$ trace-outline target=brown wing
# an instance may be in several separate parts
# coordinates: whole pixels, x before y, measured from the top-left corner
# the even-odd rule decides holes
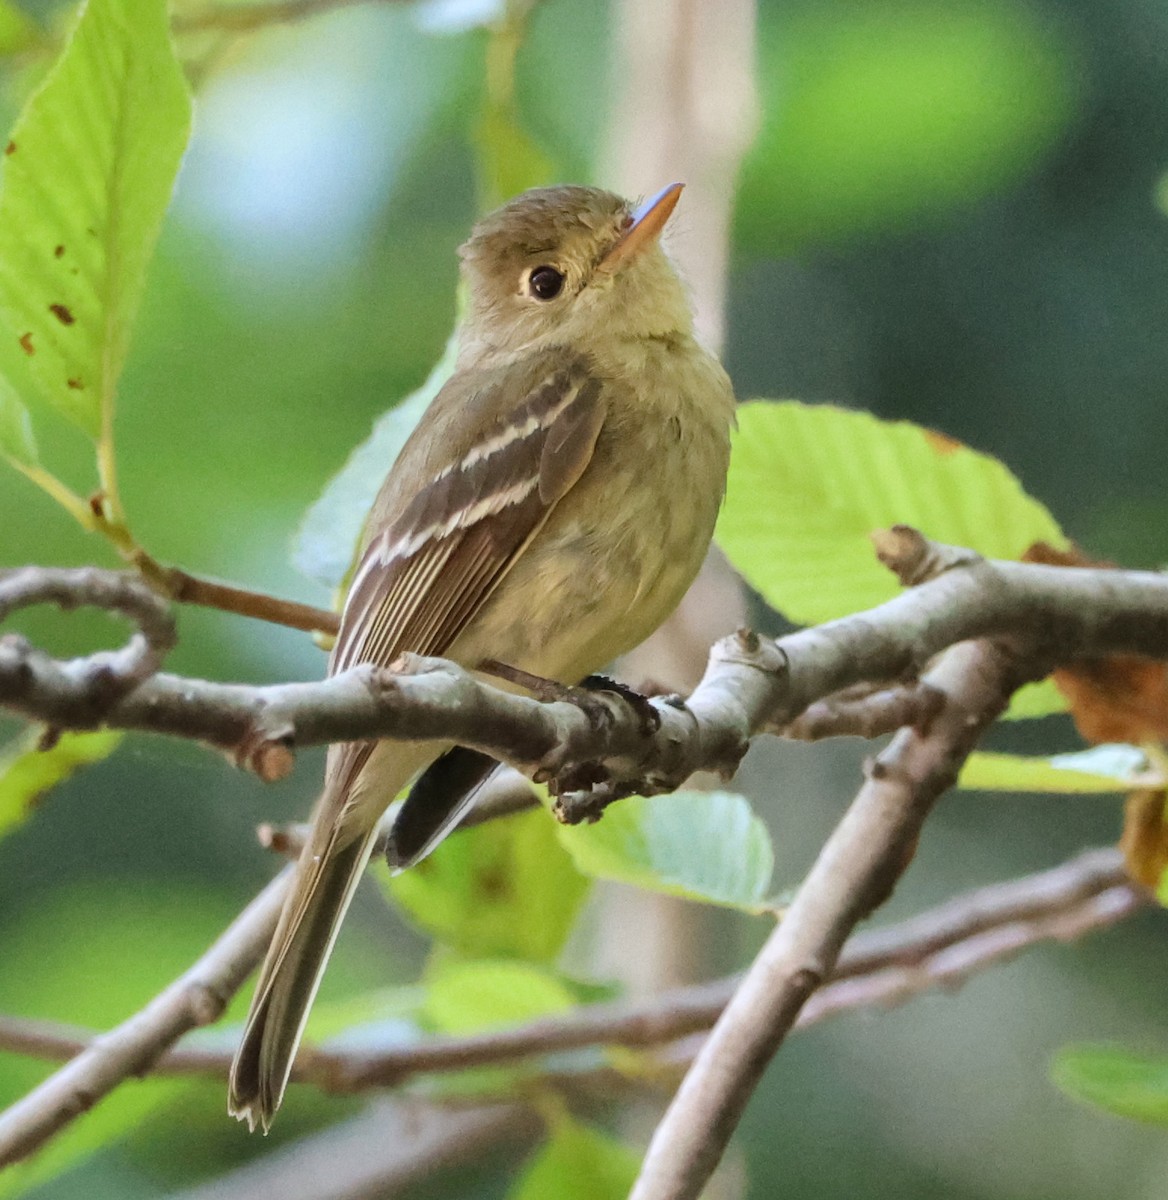
[[[564,365],[562,358],[510,405],[505,395],[485,398],[500,414],[458,459],[439,469],[390,524],[371,540],[354,575],[330,667],[333,674],[362,663],[388,664],[404,651],[442,655],[473,618],[562,497],[580,477],[590,460],[605,414],[601,387],[583,358]],[[510,378],[505,372],[490,386],[506,390]]]

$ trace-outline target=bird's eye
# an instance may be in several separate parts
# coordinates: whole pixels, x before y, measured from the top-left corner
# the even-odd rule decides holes
[[[528,279],[528,288],[532,296],[544,302],[553,299],[561,292],[564,282],[564,275],[555,267],[548,265],[543,265],[532,269]]]

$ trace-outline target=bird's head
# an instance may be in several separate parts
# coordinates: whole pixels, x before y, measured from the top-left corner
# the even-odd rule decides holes
[[[692,314],[684,286],[659,244],[659,236],[680,197],[682,184],[673,184],[637,208],[611,192],[584,186],[557,186],[526,191],[480,221],[460,251],[463,274],[469,289],[469,309],[464,327],[464,351],[475,356],[494,353],[506,354],[563,343],[585,351],[597,339],[665,336],[692,331]]]

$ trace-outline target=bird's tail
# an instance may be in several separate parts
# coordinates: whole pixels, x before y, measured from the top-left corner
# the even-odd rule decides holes
[[[245,1030],[230,1073],[228,1108],[231,1114],[266,1132],[282,1099],[307,1018],[342,922],[374,846],[380,816],[402,787],[444,749],[432,743],[382,742],[370,748],[357,743],[332,748],[325,790],[316,807],[311,829],[258,980]],[[432,847],[468,802],[456,786],[474,783],[467,769],[442,772],[440,793],[452,792],[448,800],[425,788],[436,815],[422,814],[409,825],[420,837],[411,862]],[[479,774],[493,764],[480,755]]]
[[[342,920],[369,859],[376,838],[377,824],[343,845],[337,846],[337,830],[318,829],[318,820],[300,858],[290,892],[260,974],[244,1034],[232,1066],[227,1110],[254,1130],[258,1126],[266,1133],[282,1099],[303,1030]],[[331,835],[332,845],[315,845],[327,836]]]

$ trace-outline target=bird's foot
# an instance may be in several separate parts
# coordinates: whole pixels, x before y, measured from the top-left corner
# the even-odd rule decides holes
[[[657,731],[661,724],[660,715],[646,695],[609,677],[598,674],[589,675],[578,685],[568,685],[530,673],[495,660],[485,660],[479,664],[479,670],[522,687],[544,702],[565,701],[580,707],[593,725],[599,728],[611,722],[613,714],[601,698],[603,694],[618,696],[633,709],[643,735],[649,736]]]

